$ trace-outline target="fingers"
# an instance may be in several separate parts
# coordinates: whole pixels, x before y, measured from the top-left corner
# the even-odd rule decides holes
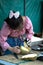
[[[16,47],[13,47],[13,52],[17,53],[18,54],[22,51],[20,49],[17,45]]]
[[[20,49],[16,49],[14,52],[18,54],[21,52]]]
[[[21,50],[19,48],[16,53],[19,54],[20,54]]]
[[[13,47],[19,49],[21,48],[18,46]]]

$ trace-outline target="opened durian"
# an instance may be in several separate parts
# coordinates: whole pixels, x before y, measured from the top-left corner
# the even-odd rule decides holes
[[[23,46],[20,47],[21,53],[22,54],[28,54],[30,52],[31,48],[29,47],[27,48]]]
[[[35,54],[28,54],[21,57],[22,60],[36,60],[37,58],[37,54],[33,53]]]

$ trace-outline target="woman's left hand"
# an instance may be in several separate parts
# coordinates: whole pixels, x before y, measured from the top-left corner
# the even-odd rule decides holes
[[[19,46],[15,46],[14,48],[13,46],[13,52],[18,53],[16,54],[20,54],[21,51]]]

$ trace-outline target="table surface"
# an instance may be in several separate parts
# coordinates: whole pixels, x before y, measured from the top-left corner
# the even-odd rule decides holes
[[[43,62],[37,60],[33,61],[26,61],[18,59],[17,59],[12,55],[7,55],[3,56],[0,56],[0,59],[3,60],[13,63],[21,65],[43,65]],[[30,52],[39,54],[41,52],[35,51],[31,50],[33,51]],[[18,55],[19,59],[22,55]]]
[[[19,65],[43,65],[43,62],[37,60],[33,61],[26,61],[18,59],[17,59],[12,55],[6,55],[4,56],[0,56],[0,60],[4,60],[12,63],[15,63]],[[35,51],[31,50],[31,53],[35,53],[39,54],[40,52],[39,51]],[[36,37],[33,37],[34,41],[36,39],[39,39],[39,41],[43,39],[41,39]],[[19,59],[22,55],[18,55]],[[33,40],[32,39],[32,41],[33,41]],[[37,41],[38,40],[36,40],[36,41]]]

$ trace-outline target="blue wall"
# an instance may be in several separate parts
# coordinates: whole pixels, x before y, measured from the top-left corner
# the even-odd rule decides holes
[[[0,0],[0,29],[2,27],[4,20],[8,15],[9,11],[12,10],[16,11],[19,10],[22,16],[24,12],[24,1],[22,0]]]
[[[26,9],[25,15],[28,15],[32,21],[34,29],[34,30],[36,33],[40,33],[41,31],[41,23],[40,25],[41,21],[40,19],[41,17],[41,1],[43,1],[43,0],[26,0],[25,11]]]
[[[24,0],[0,0],[0,29],[2,27],[4,20],[8,15],[9,11],[12,10],[16,11],[19,10],[22,16],[23,14],[24,16],[24,9],[25,11],[25,15],[30,17],[31,20],[33,24],[34,30],[34,32],[39,33],[41,32],[41,24],[39,23],[41,23],[40,19],[41,11],[41,1],[43,1],[43,0],[25,0],[25,7],[24,4]]]

